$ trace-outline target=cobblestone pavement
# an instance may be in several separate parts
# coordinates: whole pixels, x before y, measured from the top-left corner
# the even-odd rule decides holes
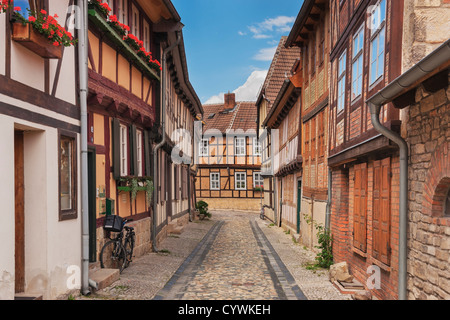
[[[342,294],[329,282],[327,270],[316,271],[308,270],[304,266],[314,261],[315,254],[292,241],[292,237],[286,234],[279,228],[271,226],[269,222],[261,220],[256,213],[230,211],[213,211],[211,220],[198,221],[188,224],[181,236],[169,236],[160,246],[161,253],[152,253],[137,259],[121,274],[121,279],[108,288],[99,291],[89,297],[78,297],[82,299],[133,299],[144,300],[148,299],[163,300],[259,300],[350,299],[348,295]]]

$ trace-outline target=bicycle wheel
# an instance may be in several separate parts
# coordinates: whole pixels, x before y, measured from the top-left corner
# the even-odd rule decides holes
[[[101,251],[100,258],[101,268],[115,269],[119,269],[120,273],[122,272],[125,267],[126,261],[126,256],[125,251],[122,245],[117,241],[113,240],[109,240],[103,247]]]
[[[125,239],[124,247],[125,255],[126,255],[125,268],[127,268],[132,261],[134,246],[134,238],[131,238],[129,237]]]

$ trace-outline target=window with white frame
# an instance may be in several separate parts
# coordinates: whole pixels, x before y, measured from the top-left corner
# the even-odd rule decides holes
[[[338,112],[344,110],[345,104],[345,93],[346,71],[346,51],[344,51],[344,53],[340,56],[339,60],[338,71],[338,99],[337,103],[338,107]]]
[[[119,0],[118,16],[118,20],[122,23],[126,25],[128,24],[128,0]]]
[[[123,125],[120,125],[120,175],[123,176],[127,176],[128,174],[128,130],[127,126]]]
[[[207,139],[203,139],[200,141],[199,150],[199,156],[208,156],[209,154],[209,140]]]
[[[353,39],[352,62],[352,101],[358,97],[362,94],[363,72],[363,55],[364,33],[364,24],[354,36]]]
[[[245,148],[245,137],[236,137],[235,140],[235,156],[244,156],[246,155]]]
[[[220,173],[218,172],[211,172],[210,175],[210,190],[220,190]]]
[[[136,132],[136,138],[137,158],[137,171],[136,171],[138,176],[141,177],[143,176],[143,147],[142,149],[143,143],[143,136],[142,131],[138,130]]]
[[[254,172],[253,176],[253,180],[254,188],[258,188],[262,189],[264,186],[264,181],[261,175],[261,172]]]
[[[245,190],[247,189],[246,182],[246,173],[244,172],[235,172],[235,190]]]
[[[374,83],[384,75],[384,67],[385,45],[386,16],[386,0],[381,0],[373,9],[371,13],[370,22],[371,35],[370,42],[370,84]]]
[[[135,5],[132,5],[132,33],[138,38],[140,38],[140,34],[139,30],[140,30],[139,12]]]
[[[258,156],[262,155],[261,154],[262,146],[261,148],[261,143],[260,143],[258,138],[253,138],[253,155]]]

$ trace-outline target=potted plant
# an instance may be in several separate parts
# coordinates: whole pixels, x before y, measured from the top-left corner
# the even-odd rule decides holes
[[[210,218],[212,213],[208,212],[208,203],[202,200],[201,200],[197,202],[195,206],[199,216],[200,220],[204,220],[205,216],[206,217]]]

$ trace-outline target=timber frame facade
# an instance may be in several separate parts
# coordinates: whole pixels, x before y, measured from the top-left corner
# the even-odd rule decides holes
[[[129,26],[132,34],[142,41],[144,51],[151,52],[154,59],[162,62],[164,50],[180,38],[179,44],[166,55],[166,69],[151,68],[110,27],[103,16],[96,10],[89,9],[89,95],[88,99],[90,160],[89,167],[92,173],[90,184],[90,240],[90,261],[94,263],[105,240],[95,234],[103,234],[102,228],[105,214],[114,214],[134,220],[131,225],[140,231],[136,238],[135,256],[139,256],[151,251],[153,242],[159,242],[167,235],[169,223],[179,218],[185,223],[189,220],[188,190],[187,185],[191,175],[189,165],[174,165],[170,154],[178,141],[173,141],[173,131],[183,128],[193,134],[194,120],[202,111],[199,100],[189,81],[183,44],[181,19],[170,1],[163,0],[151,2],[135,0],[117,1],[109,1],[111,13],[118,17],[118,21]],[[167,142],[154,154],[154,148],[162,139],[164,134]],[[139,187],[136,193],[130,189],[135,180]],[[162,112],[165,112],[165,132],[162,131]],[[156,223],[156,235],[151,235],[152,223]],[[158,176],[154,177],[153,169],[156,160]],[[166,93],[161,89],[164,78]],[[161,95],[165,95],[165,106]],[[157,192],[150,192],[152,186]],[[184,141],[188,144],[193,141]]]
[[[203,106],[205,112],[203,133],[198,146],[198,166],[195,189],[197,201],[202,200],[206,201],[211,209],[245,209],[259,211],[263,188],[263,181],[261,175],[261,148],[256,135],[256,124],[254,120],[256,116],[256,108],[254,102],[235,102],[235,94],[225,94],[225,104],[209,105]]]
[[[302,192],[299,217],[300,221],[300,237],[305,244],[312,248],[317,242],[316,231],[308,220],[310,219],[325,226],[328,201],[328,155],[329,121],[330,107],[329,103],[330,65],[330,8],[329,1],[321,0],[313,1],[305,1],[302,7],[286,42],[286,47],[296,46],[301,48],[301,61],[299,73],[301,74],[301,129],[302,175]]]
[[[399,155],[397,146],[373,129],[368,106],[365,101],[401,74],[402,61],[401,56],[402,46],[395,44],[402,43],[403,1],[376,0],[372,1],[331,1],[331,78],[329,156],[328,162],[332,171],[333,188],[331,214],[331,228],[335,241],[333,252],[336,262],[347,261],[355,276],[363,282],[368,277],[367,268],[373,264],[381,269],[381,290],[373,290],[376,296],[383,299],[392,299],[397,297],[398,259],[398,239]],[[383,107],[381,114],[381,122],[390,129],[400,133],[399,112],[390,103]]]
[[[77,50],[73,47],[57,47],[45,37],[36,37],[24,44],[17,36],[18,25],[13,18],[13,5],[6,12],[0,13],[0,148],[2,155],[0,161],[0,175],[2,179],[0,187],[0,199],[2,203],[1,221],[0,277],[2,281],[0,288],[0,300],[11,300],[22,296],[45,299],[53,299],[67,291],[66,283],[68,275],[66,271],[67,265],[81,266],[81,227],[79,154],[81,125],[78,92]],[[68,8],[73,4],[73,0],[55,0],[33,1],[16,2],[14,6],[21,6],[21,13],[26,13],[26,7],[44,11],[53,17],[56,13],[62,21],[68,21],[69,15]],[[62,27],[76,35],[76,30],[68,30],[68,25],[62,22]]]

